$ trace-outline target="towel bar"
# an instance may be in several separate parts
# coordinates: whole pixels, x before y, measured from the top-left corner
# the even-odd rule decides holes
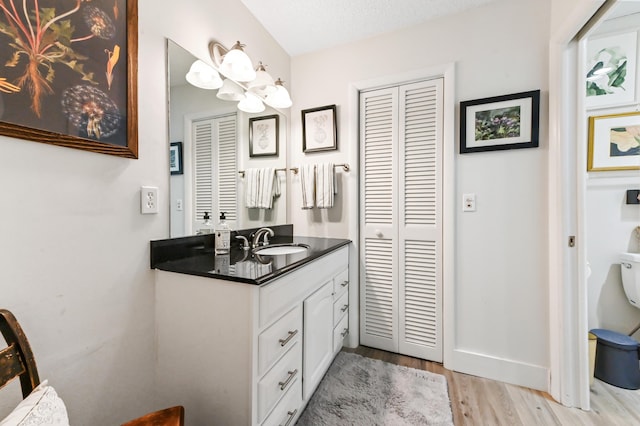
[[[244,177],[245,175],[245,171],[243,170],[238,171],[238,173],[241,177]],[[277,172],[280,171],[285,171],[288,169],[284,168],[278,168],[274,170]]]
[[[350,171],[350,167],[348,163],[343,163],[345,164],[336,164],[335,163],[334,168],[338,167],[342,167],[345,172],[349,172]],[[297,167],[293,167],[289,169],[294,173],[292,174],[298,174],[299,170],[299,168]]]

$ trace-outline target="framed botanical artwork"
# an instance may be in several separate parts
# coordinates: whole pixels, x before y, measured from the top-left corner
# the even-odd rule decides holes
[[[171,142],[170,147],[169,157],[170,171],[171,175],[178,175],[183,174],[183,142]]]
[[[460,153],[466,153],[539,147],[539,116],[540,90],[512,94],[460,102]]]
[[[640,112],[631,112],[626,113],[589,117],[588,156],[587,171],[636,170],[640,170]]]
[[[138,157],[137,102],[137,0],[104,0],[78,1],[46,0],[0,1],[0,135],[131,158]]]
[[[337,131],[336,104],[326,106],[303,110],[302,111],[303,141],[303,152],[307,153],[320,151],[337,150]]]
[[[279,116],[276,114],[267,116],[249,118],[249,151],[250,157],[271,156],[278,156],[279,150]]]
[[[589,39],[587,43],[587,60],[585,73],[586,77],[586,108],[594,108],[634,103],[635,99],[636,86],[637,32],[632,32],[610,35],[597,38]]]

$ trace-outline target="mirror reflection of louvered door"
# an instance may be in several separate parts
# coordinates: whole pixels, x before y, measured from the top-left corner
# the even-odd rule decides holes
[[[237,125],[236,114],[192,121],[193,163],[194,170],[193,179],[193,228],[194,234],[201,226],[205,212],[209,212],[213,224],[217,223],[220,213],[225,211],[227,220],[234,223],[237,219],[237,158],[236,153]]]
[[[362,173],[360,186],[361,308],[360,334],[361,344],[434,361],[442,362],[442,216],[442,131],[443,79],[437,79],[360,93],[360,144]]]

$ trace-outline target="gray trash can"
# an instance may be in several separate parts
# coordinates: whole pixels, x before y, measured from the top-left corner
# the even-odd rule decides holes
[[[597,336],[597,344],[595,362],[595,377],[609,384],[622,388],[635,390],[640,388],[640,369],[639,365],[640,355],[640,345],[636,340],[627,335],[610,330],[602,329],[595,329],[590,331]]]

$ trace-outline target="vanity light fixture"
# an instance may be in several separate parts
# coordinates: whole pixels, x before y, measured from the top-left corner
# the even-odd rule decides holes
[[[219,69],[220,73],[236,81],[243,82],[248,82],[254,80],[256,77],[256,72],[249,57],[243,50],[244,45],[237,41],[230,50],[225,53]]]
[[[196,60],[191,66],[188,73],[185,75],[187,81],[194,86],[203,89],[212,90],[220,88],[223,84],[222,80],[216,70],[210,65],[201,60]]]
[[[246,92],[244,98],[238,103],[237,107],[242,111],[249,113],[256,113],[263,112],[266,108],[264,104],[260,98],[255,94],[251,92]]]
[[[247,86],[248,90],[253,92],[259,95],[266,96],[276,91],[276,88],[274,80],[271,76],[266,70],[262,62],[258,62],[260,63],[256,69],[256,78],[248,83]]]
[[[283,82],[279,77],[275,83],[276,92],[266,95],[265,101],[267,104],[275,108],[288,108],[292,106],[292,101],[288,92],[286,88],[284,87]]]
[[[243,88],[242,88],[230,79],[225,79],[217,93],[216,97],[222,100],[229,101],[241,101],[245,97]]]
[[[210,56],[221,75],[227,76],[218,92],[217,97],[224,100],[233,101],[239,101],[238,108],[246,112],[262,112],[265,108],[264,103],[275,108],[289,108],[292,104],[290,96],[281,79],[274,80],[266,70],[266,66],[260,62],[254,71],[250,59],[243,50],[244,46],[238,41],[230,50],[213,40],[209,45]]]

